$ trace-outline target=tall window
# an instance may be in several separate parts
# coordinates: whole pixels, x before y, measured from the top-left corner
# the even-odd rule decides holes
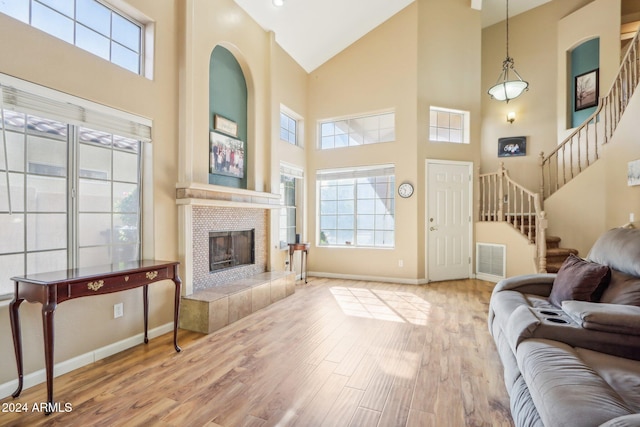
[[[283,206],[280,211],[280,241],[286,243],[292,243],[295,241],[296,227],[296,191],[295,178],[285,175],[281,175],[280,188],[281,206]]]
[[[5,108],[0,110],[0,227],[2,234],[0,241],[0,299],[5,298],[14,290],[9,278],[13,276],[140,259],[141,250],[141,175],[142,141],[131,134],[136,133],[135,124],[114,116],[108,116],[100,112],[42,97],[0,84],[0,96]],[[105,122],[124,132],[97,130],[92,124],[106,130]],[[70,119],[75,114],[93,118],[94,122],[84,122],[80,119]],[[150,135],[150,127],[137,123],[141,134]],[[21,112],[27,103],[36,113]],[[51,109],[50,115],[42,110]]]
[[[387,142],[391,142],[395,140],[395,112],[388,112],[390,113],[377,114],[354,117],[337,120],[325,121],[320,123],[320,149],[330,149]]]
[[[321,246],[394,247],[395,241],[395,191],[394,165],[384,165],[379,167],[329,170],[318,171],[317,176],[319,200],[319,217],[318,240]]]
[[[280,203],[281,207],[280,210],[279,239],[282,245],[295,242],[295,236],[297,228],[297,202],[298,198],[297,193],[298,183],[303,177],[303,171],[297,167],[281,164],[280,169]]]
[[[0,2],[0,12],[26,23],[49,34],[83,49],[137,74],[142,74],[142,66],[143,48],[142,37],[144,25],[97,0],[6,0]]]
[[[457,143],[469,143],[469,126],[470,116],[468,111],[455,110],[431,106],[430,109],[429,137],[430,141]]]

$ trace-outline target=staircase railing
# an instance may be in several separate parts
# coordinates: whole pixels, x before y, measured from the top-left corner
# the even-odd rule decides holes
[[[541,197],[539,193],[534,193],[512,180],[502,162],[498,171],[494,173],[479,174],[479,194],[480,222],[506,222],[516,229],[532,243],[536,245],[537,268],[538,272],[546,272],[546,230],[547,226],[546,215],[542,208]]]
[[[640,45],[639,32],[637,32],[628,49],[623,59],[617,76],[607,95],[601,98],[595,112],[580,126],[573,131],[558,147],[545,157],[544,153],[540,153],[541,178],[540,182],[540,193],[544,200],[576,176],[600,157],[600,146],[609,142],[638,84],[640,77],[639,55]]]

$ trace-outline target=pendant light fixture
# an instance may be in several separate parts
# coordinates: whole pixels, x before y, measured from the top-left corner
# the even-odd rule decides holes
[[[509,100],[513,99],[521,95],[526,90],[528,90],[528,82],[524,81],[514,67],[514,60],[509,55],[509,0],[506,0],[506,59],[503,61],[502,70],[495,85],[488,90],[488,92],[492,99],[509,102]]]

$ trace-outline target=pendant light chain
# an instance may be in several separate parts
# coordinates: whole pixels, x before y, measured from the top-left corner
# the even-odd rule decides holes
[[[507,59],[510,58],[509,53],[509,0],[506,0],[506,53]]]

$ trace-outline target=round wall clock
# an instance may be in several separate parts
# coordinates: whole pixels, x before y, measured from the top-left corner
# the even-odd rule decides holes
[[[410,197],[413,194],[414,190],[413,185],[409,183],[402,183],[398,188],[398,193],[401,197],[406,198]]]

